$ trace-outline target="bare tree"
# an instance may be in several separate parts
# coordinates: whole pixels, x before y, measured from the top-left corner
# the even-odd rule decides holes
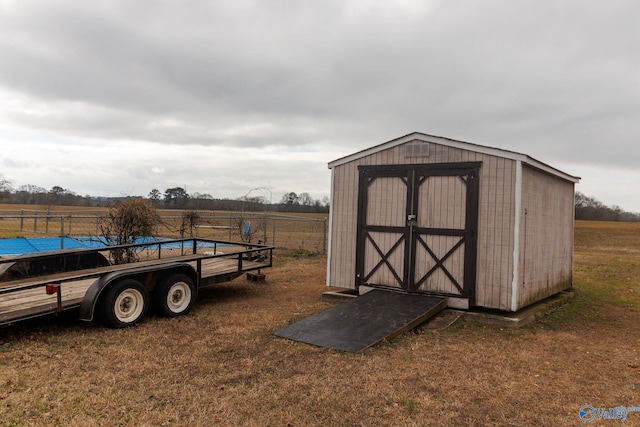
[[[138,237],[151,237],[156,235],[156,225],[158,224],[159,218],[155,209],[150,201],[139,198],[120,203],[117,207],[110,209],[108,213],[100,218],[99,227],[102,237],[109,246],[116,246],[136,243]],[[111,251],[112,261],[116,264],[132,262],[138,259],[135,248],[122,248]]]
[[[309,193],[305,192],[301,193],[298,198],[300,204],[304,206],[312,206],[314,202],[314,200]]]
[[[286,205],[299,205],[300,203],[299,196],[294,192],[288,192],[283,195],[280,203]]]
[[[0,174],[0,200],[8,197],[12,189],[11,182],[7,179],[5,179],[3,175]]]
[[[180,228],[180,235],[183,239],[188,229],[189,232],[189,237],[194,237],[193,231],[198,225],[200,221],[200,214],[196,211],[184,211],[182,215],[182,220]]]
[[[0,175],[0,191],[10,191],[11,189],[11,181],[7,179],[1,174]]]

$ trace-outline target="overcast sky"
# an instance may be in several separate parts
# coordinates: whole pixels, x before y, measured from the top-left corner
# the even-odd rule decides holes
[[[138,0],[132,1],[0,0],[0,174],[17,186],[31,184],[49,189],[57,184],[78,194],[95,196],[148,195],[151,190],[185,186],[188,192],[235,198],[256,189],[278,202],[285,191],[306,192],[319,199],[330,194],[330,161],[415,131],[520,152],[583,179],[576,190],[629,211],[640,212],[640,52],[640,2],[633,0],[431,1],[393,0],[238,0],[212,1]]]

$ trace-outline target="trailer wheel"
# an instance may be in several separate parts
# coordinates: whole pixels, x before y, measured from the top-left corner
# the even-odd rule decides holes
[[[156,288],[153,294],[154,300],[154,305],[159,314],[166,317],[174,317],[187,314],[192,309],[195,302],[196,294],[196,288],[192,279],[188,276],[184,274],[175,274],[170,276],[159,284]]]
[[[102,321],[108,326],[114,328],[122,328],[133,325],[141,320],[144,316],[148,308],[149,302],[149,294],[143,285],[139,281],[132,279],[126,279],[115,283],[108,289],[102,301],[101,309],[102,311]]]

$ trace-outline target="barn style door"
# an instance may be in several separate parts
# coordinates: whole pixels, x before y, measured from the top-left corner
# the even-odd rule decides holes
[[[376,166],[361,166],[359,170],[358,239],[356,259],[356,286],[363,285],[398,288],[411,292],[424,292],[466,298],[473,304],[475,294],[479,179],[478,174],[480,163],[468,163]]]

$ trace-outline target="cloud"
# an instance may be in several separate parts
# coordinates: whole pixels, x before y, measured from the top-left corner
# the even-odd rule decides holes
[[[113,171],[121,168],[132,179],[140,179],[139,189],[159,180],[157,186],[198,182],[206,193],[205,183],[225,184],[225,191],[239,191],[261,180],[292,191],[305,180],[293,174],[315,173],[309,184],[328,181],[327,161],[415,131],[527,153],[545,162],[633,170],[640,160],[636,139],[639,132],[640,95],[635,70],[640,69],[638,16],[640,3],[629,1],[605,2],[473,1],[289,1],[188,1],[114,1],[98,3],[19,1],[0,2],[0,137],[4,141],[28,138],[39,145],[86,147],[68,152],[67,158],[94,165],[92,174],[112,184],[82,182],[88,193],[114,188]],[[47,181],[79,175],[75,171],[39,163],[43,167],[36,175]],[[107,157],[104,147],[115,147],[127,160],[98,162],[94,156]],[[194,156],[206,159],[210,167],[188,168]],[[302,160],[293,155],[307,150],[316,153]],[[12,154],[9,159],[35,165],[35,159],[18,159]],[[216,175],[222,169],[226,178]]]

